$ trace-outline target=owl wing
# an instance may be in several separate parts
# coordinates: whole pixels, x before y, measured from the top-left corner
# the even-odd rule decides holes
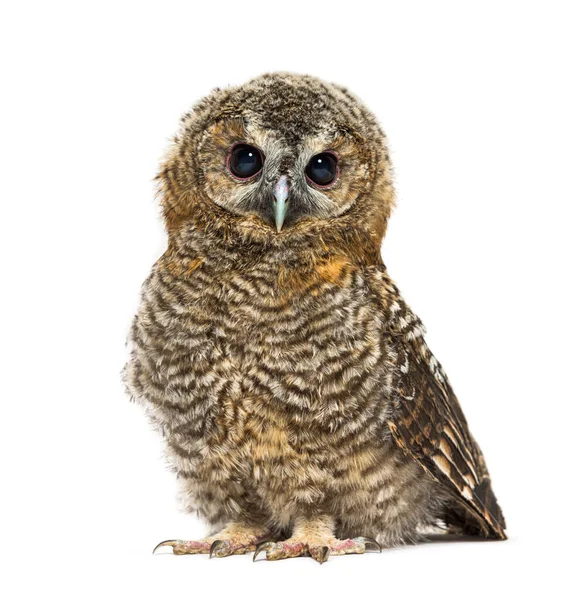
[[[505,539],[505,521],[491,486],[491,480],[482,454],[470,432],[464,414],[441,366],[429,350],[424,340],[425,331],[420,321],[405,303],[385,271],[375,274],[375,283],[380,282],[379,295],[389,314],[389,332],[397,355],[398,371],[398,391],[395,409],[388,425],[395,441],[406,454],[416,459],[429,474],[451,492],[452,496],[476,524],[476,528],[487,537]]]

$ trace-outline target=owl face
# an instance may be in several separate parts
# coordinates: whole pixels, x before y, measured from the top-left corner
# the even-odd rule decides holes
[[[385,221],[393,195],[385,192],[390,186],[390,168],[383,134],[373,116],[346,90],[311,77],[286,74],[263,75],[240,87],[214,91],[182,119],[182,126],[161,172],[164,206],[170,232],[172,224],[203,223],[206,228],[227,226],[229,231],[243,232],[246,237],[276,243],[325,229],[375,223],[377,219]],[[383,200],[378,199],[377,193],[383,193]]]
[[[204,175],[204,190],[208,197],[219,206],[235,215],[256,215],[266,225],[279,233],[301,222],[322,220],[340,216],[350,209],[367,185],[371,159],[356,142],[356,138],[336,127],[309,131],[295,140],[289,140],[279,129],[264,126],[256,115],[249,114],[219,119],[209,127],[199,152]]]

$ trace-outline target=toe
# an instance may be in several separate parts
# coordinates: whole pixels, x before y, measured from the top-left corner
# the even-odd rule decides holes
[[[254,562],[261,552],[265,551],[266,560],[271,561],[278,560],[300,556],[306,553],[306,548],[304,544],[297,542],[276,542],[266,541],[257,545],[253,558]]]
[[[278,560],[288,558],[292,558],[300,556],[306,553],[306,545],[300,542],[280,542],[273,545],[266,553],[267,560]]]
[[[209,552],[210,548],[210,543],[206,541],[178,541],[178,543],[173,546],[173,550],[174,554],[180,555],[191,554],[204,554]]]
[[[208,553],[210,550],[210,546],[209,542],[201,541],[185,541],[175,539],[177,540],[167,540],[160,543],[153,549],[154,555],[158,548],[166,546],[171,547],[174,554],[178,555]]]

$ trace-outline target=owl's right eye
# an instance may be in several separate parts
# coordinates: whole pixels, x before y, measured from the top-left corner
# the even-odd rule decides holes
[[[237,179],[246,180],[258,174],[262,169],[263,165],[262,154],[258,149],[250,145],[241,143],[235,145],[232,149],[227,160],[227,166],[231,174]]]

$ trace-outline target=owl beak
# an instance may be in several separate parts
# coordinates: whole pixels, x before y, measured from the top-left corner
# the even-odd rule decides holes
[[[289,189],[287,175],[282,175],[276,184],[274,191],[274,197],[273,204],[276,228],[278,233],[280,233],[283,227],[288,208],[288,201]]]

